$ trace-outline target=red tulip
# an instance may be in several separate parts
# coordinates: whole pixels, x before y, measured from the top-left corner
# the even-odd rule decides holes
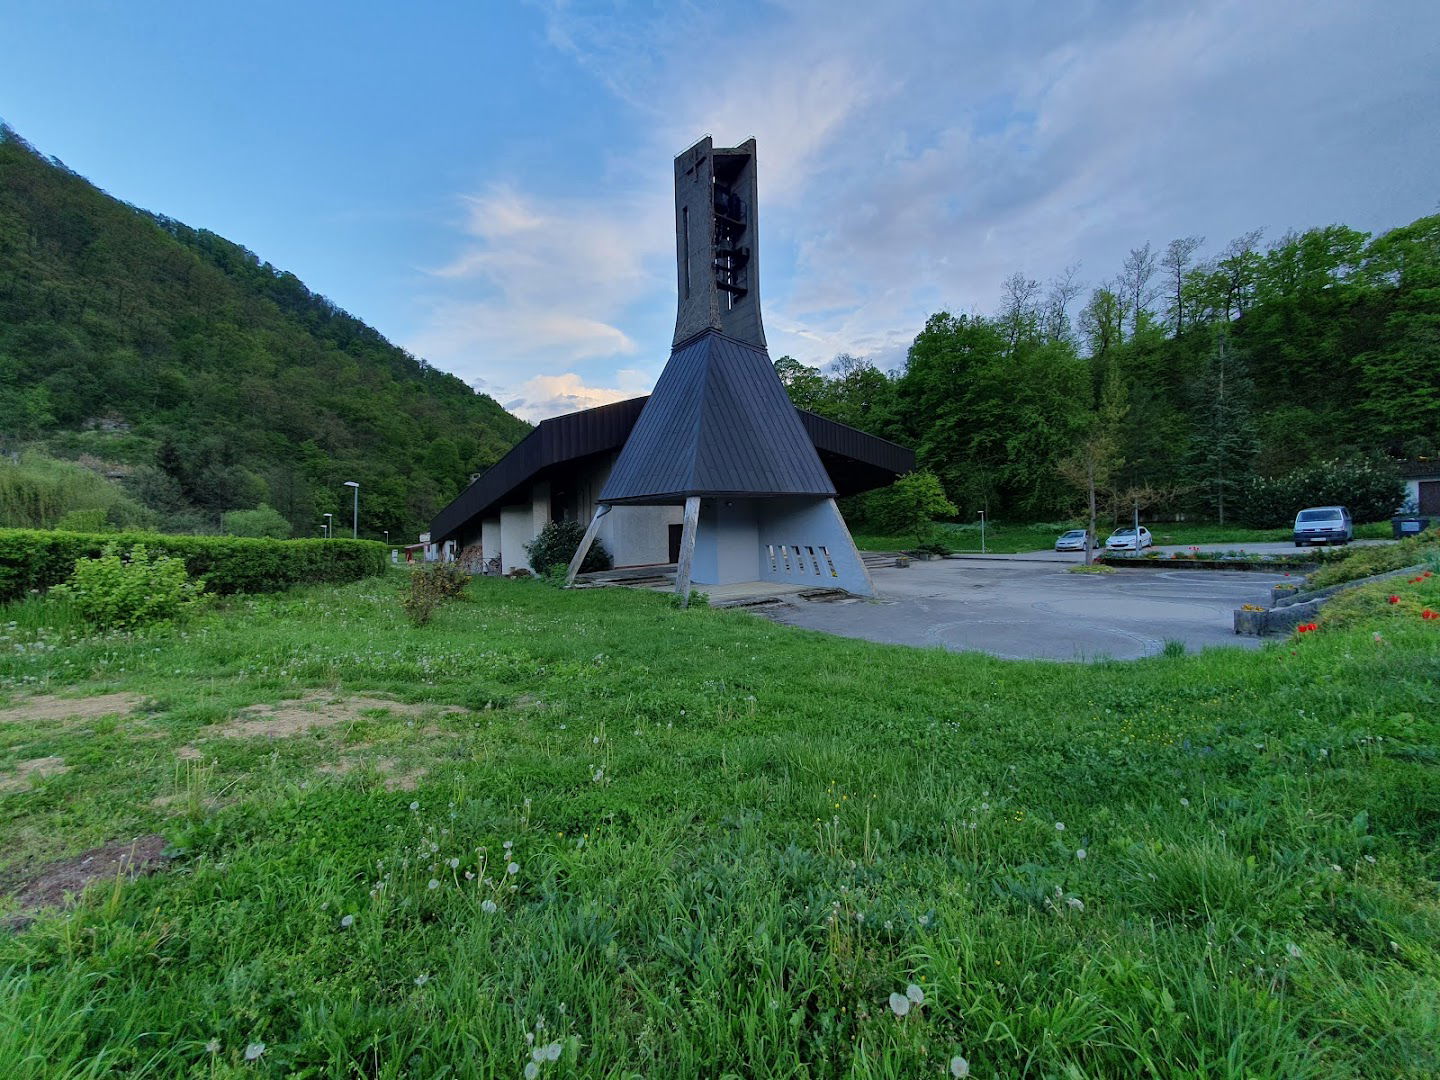
[[[1391,604],[1398,604],[1400,601],[1400,596],[1391,594],[1387,598],[1387,602]]]

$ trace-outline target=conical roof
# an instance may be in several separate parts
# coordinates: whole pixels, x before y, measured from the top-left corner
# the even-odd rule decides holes
[[[764,348],[709,330],[677,345],[619,456],[597,501],[604,503],[659,503],[677,501],[691,495],[752,497],[786,495],[835,496],[835,489]]]

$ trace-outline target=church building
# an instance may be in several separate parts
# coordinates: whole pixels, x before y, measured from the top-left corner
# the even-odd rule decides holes
[[[571,579],[593,539],[600,539],[618,567],[675,565],[677,594],[688,598],[691,587],[756,581],[823,585],[869,596],[872,586],[834,499],[888,484],[914,467],[914,454],[901,446],[793,407],[767,353],[759,302],[756,158],[754,139],[734,148],[717,148],[707,136],[675,160],[678,314],[670,358],[651,395],[546,420],[434,518],[431,541],[506,573],[529,566],[525,546],[551,519],[586,522],[586,538],[571,567]]]

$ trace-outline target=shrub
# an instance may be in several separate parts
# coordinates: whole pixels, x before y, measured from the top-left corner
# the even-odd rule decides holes
[[[1307,577],[1307,584],[1312,588],[1323,588],[1424,563],[1440,549],[1440,530],[1432,529],[1417,536],[1407,538],[1395,544],[1371,547],[1350,548],[1342,552],[1328,552],[1320,555],[1325,565]]]
[[[53,591],[63,600],[69,601],[88,624],[103,629],[128,629],[172,620],[198,599],[204,588],[204,581],[191,581],[181,558],[149,552],[144,544],[138,544],[123,558],[116,546],[107,546],[99,558],[82,558],[76,562],[69,580]]]
[[[67,580],[79,559],[99,557],[110,544],[126,551],[141,543],[153,553],[170,555],[183,560],[190,577],[206,579],[208,592],[220,593],[273,591],[300,584],[343,583],[383,573],[387,566],[387,549],[380,542],[349,540],[282,540],[131,533],[113,534],[90,534],[28,530],[0,530],[0,602],[48,588]]]
[[[913,536],[917,545],[925,544],[933,531],[933,518],[956,515],[958,509],[948,499],[938,478],[929,470],[921,470],[904,475],[888,488],[870,495],[867,504],[868,521],[882,532]]]
[[[267,504],[261,503],[255,510],[235,510],[222,513],[222,530],[226,535],[240,537],[286,539],[292,535],[292,527],[286,518]]]
[[[101,510],[105,522],[120,528],[144,527],[151,517],[150,512],[117,485],[78,463],[50,458],[30,451],[18,463],[0,458],[0,527],[51,528],[70,511]]]
[[[90,533],[97,533],[107,531],[106,511],[102,508],[80,510],[71,510],[62,515],[55,525],[55,529],[63,531]]]
[[[401,597],[401,606],[410,622],[417,627],[426,625],[440,606],[448,600],[460,597],[469,583],[469,575],[456,563],[434,563],[417,568],[412,572],[408,587]]]
[[[1381,460],[1324,461],[1301,467],[1279,477],[1249,477],[1239,491],[1239,517],[1243,523],[1260,528],[1280,528],[1292,525],[1297,512],[1306,506],[1341,505],[1348,507],[1356,524],[1384,520],[1394,514],[1404,498],[1404,487],[1393,464]]]
[[[525,548],[535,572],[544,577],[554,568],[566,568],[578,549],[587,529],[577,521],[549,521]],[[581,565],[581,572],[596,572],[610,569],[613,564],[609,553],[597,537]]]

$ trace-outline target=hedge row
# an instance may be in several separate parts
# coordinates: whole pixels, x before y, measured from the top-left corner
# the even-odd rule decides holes
[[[69,578],[77,559],[98,556],[107,545],[115,544],[123,553],[142,543],[150,550],[184,559],[190,576],[205,579],[207,591],[218,593],[274,591],[301,584],[349,582],[384,572],[388,561],[388,547],[378,542],[335,539],[286,540],[135,533],[90,534],[55,531],[0,529],[0,602],[15,599],[32,590],[44,590]]]

